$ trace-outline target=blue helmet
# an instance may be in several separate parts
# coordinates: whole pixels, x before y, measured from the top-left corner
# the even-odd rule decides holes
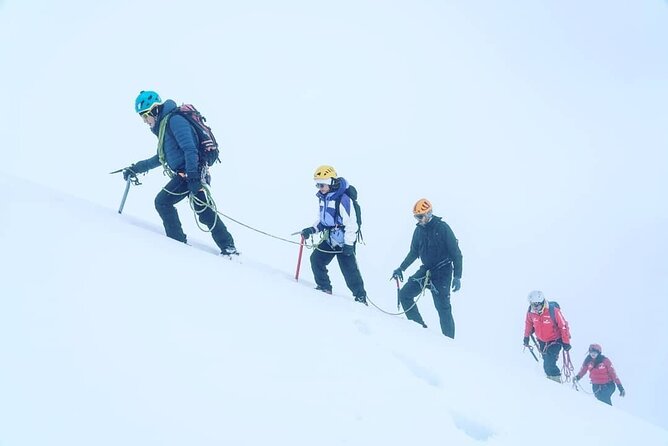
[[[162,102],[161,98],[156,92],[152,91],[141,91],[137,97],[135,101],[135,111],[140,114],[149,110],[156,104],[161,104]]]

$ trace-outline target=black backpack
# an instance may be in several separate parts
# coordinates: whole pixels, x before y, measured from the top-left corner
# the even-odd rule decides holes
[[[363,239],[361,229],[362,222],[361,213],[361,209],[359,204],[357,200],[358,195],[355,187],[350,184],[343,194],[348,196],[351,200],[356,214],[356,221],[358,226],[357,235],[357,241],[363,243]],[[337,221],[339,216],[339,207],[341,200],[340,196],[335,202],[335,221]]]
[[[220,153],[219,146],[211,129],[206,123],[206,119],[192,104],[183,104],[175,109],[172,113],[178,114],[184,117],[196,131],[199,143],[198,147],[199,161],[200,167],[207,166],[211,166],[216,162],[221,162],[219,157]]]

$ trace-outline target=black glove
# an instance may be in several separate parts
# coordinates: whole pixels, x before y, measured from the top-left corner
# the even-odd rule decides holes
[[[578,382],[580,382],[578,381],[582,378],[580,376],[576,375],[574,378],[575,381]]]
[[[345,256],[353,256],[354,254],[354,245],[350,245],[344,244],[344,245],[342,249],[342,254]]]
[[[524,337],[523,340],[523,345],[526,347],[530,346],[529,345],[529,339],[531,338],[527,337]]]
[[[390,280],[394,279],[398,279],[401,282],[403,282],[403,272],[401,268],[398,268],[394,270],[392,276]]]
[[[200,179],[198,178],[188,178],[187,181],[188,188],[190,192],[192,195],[196,195],[203,187]]]
[[[458,291],[461,287],[461,279],[459,278],[454,278],[452,284],[452,291],[454,292]]]
[[[562,343],[564,351],[568,352],[571,348],[571,345],[567,343]]]
[[[124,181],[126,181],[130,178],[136,177],[137,174],[135,164],[132,164],[132,165],[123,169],[122,173]]]
[[[617,389],[618,387],[620,397],[624,397],[625,395],[625,391],[622,385],[621,384],[617,384]]]
[[[301,232],[301,234],[304,238],[305,239],[309,238],[311,235],[316,233],[317,232],[315,228],[311,227],[306,227],[308,228],[304,228]]]

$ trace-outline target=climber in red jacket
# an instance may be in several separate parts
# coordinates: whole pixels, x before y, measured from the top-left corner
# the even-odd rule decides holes
[[[561,372],[556,364],[562,345],[565,351],[571,350],[569,328],[557,302],[549,302],[541,291],[535,290],[530,293],[528,298],[530,305],[525,318],[524,346],[528,348],[530,335],[535,332],[542,355],[544,371],[549,379],[561,383]]]
[[[615,384],[618,389],[620,397],[625,397],[625,391],[617,375],[611,362],[608,358],[601,354],[603,348],[598,344],[591,344],[589,347],[589,353],[584,361],[581,369],[576,376],[574,380],[579,381],[588,371],[590,377],[593,391],[597,399],[611,406],[611,397],[615,390]]]

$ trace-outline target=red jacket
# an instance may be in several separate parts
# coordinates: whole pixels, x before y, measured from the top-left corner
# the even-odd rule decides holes
[[[561,339],[563,343],[570,344],[570,334],[568,325],[559,308],[554,307],[554,313],[556,321],[552,320],[547,304],[545,305],[540,313],[536,313],[528,310],[525,321],[525,330],[524,337],[528,337],[535,331],[537,339],[544,342],[549,342]]]
[[[618,378],[611,362],[607,357],[603,357],[602,361],[597,364],[591,358],[587,358],[581,369],[577,375],[577,379],[581,379],[588,371],[590,374],[590,379],[593,384],[606,384],[612,381],[617,385],[621,385],[620,379]]]

